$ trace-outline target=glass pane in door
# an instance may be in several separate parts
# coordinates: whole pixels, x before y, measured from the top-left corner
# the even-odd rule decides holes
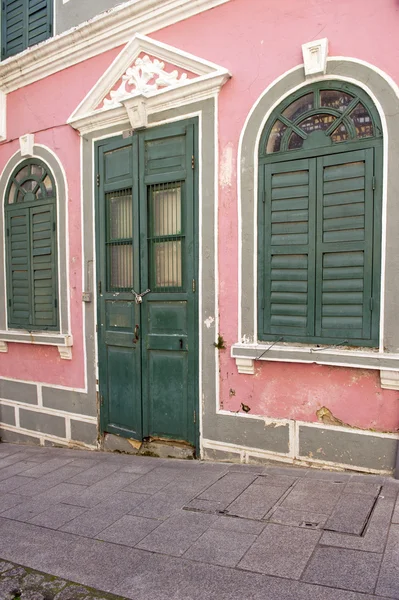
[[[174,291],[182,287],[182,252],[184,236],[182,229],[182,212],[183,208],[182,197],[182,182],[173,182],[175,183],[151,185],[148,189],[148,215],[150,270],[150,276],[151,288],[156,288],[165,291]]]
[[[132,205],[132,194],[130,189],[106,193],[107,236],[106,240],[107,252],[107,291],[127,291],[132,289],[133,285],[133,241],[132,236],[133,228]]]

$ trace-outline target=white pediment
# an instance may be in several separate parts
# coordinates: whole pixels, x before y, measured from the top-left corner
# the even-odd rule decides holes
[[[215,95],[231,76],[228,70],[215,64],[137,33],[120,53],[67,121],[72,126],[82,132],[94,131],[126,120],[127,115],[133,129],[146,127],[149,114]]]

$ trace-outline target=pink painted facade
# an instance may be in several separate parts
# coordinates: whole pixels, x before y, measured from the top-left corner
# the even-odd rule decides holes
[[[218,254],[213,258],[217,269],[217,314],[202,315],[202,321],[211,315],[214,340],[221,334],[226,348],[218,351],[218,395],[216,399],[219,414],[231,414],[237,421],[236,427],[247,428],[247,416],[294,422],[324,424],[319,412],[324,406],[334,418],[324,419],[325,428],[334,425],[349,433],[357,430],[394,434],[399,431],[399,390],[381,388],[380,369],[272,361],[255,361],[254,374],[238,373],[236,359],[231,356],[231,346],[239,342],[240,268],[240,229],[237,174],[240,168],[240,140],[252,109],[272,83],[303,63],[301,45],[310,41],[328,37],[330,57],[347,57],[367,63],[393,80],[392,89],[399,83],[399,50],[396,42],[399,18],[399,3],[395,0],[378,3],[372,0],[273,0],[230,0],[216,7],[149,34],[152,39],[228,69],[232,76],[220,90],[217,107],[217,234]],[[118,46],[7,93],[7,137],[0,145],[0,166],[2,170],[19,148],[19,137],[29,133],[35,134],[35,144],[44,146],[56,156],[64,171],[67,184],[67,253],[70,332],[73,337],[72,358],[64,361],[55,346],[8,342],[8,351],[0,355],[0,376],[3,380],[81,390],[87,386],[86,375],[95,376],[96,366],[87,353],[88,346],[95,347],[96,341],[85,329],[85,305],[82,301],[86,269],[82,248],[85,232],[82,207],[93,200],[85,195],[83,181],[87,175],[82,168],[82,143],[80,134],[67,123],[70,116],[98,81],[125,46]],[[94,424],[97,416],[90,413],[87,423]],[[16,432],[16,426],[4,424],[5,430]],[[250,408],[249,413],[243,412],[242,406]],[[388,177],[397,177],[397,173],[388,173]],[[393,444],[396,436],[387,437]]]

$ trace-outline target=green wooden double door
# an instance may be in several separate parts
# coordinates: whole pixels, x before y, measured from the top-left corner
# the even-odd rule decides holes
[[[163,438],[187,442],[195,446],[197,442],[198,371],[196,274],[197,256],[196,210],[197,204],[197,188],[195,162],[196,148],[196,121],[187,121],[182,124],[174,124],[138,132],[126,139],[116,138],[97,143],[97,248],[99,379],[102,430],[134,439]]]

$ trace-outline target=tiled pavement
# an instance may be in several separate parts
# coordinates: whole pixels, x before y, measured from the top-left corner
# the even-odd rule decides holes
[[[399,598],[399,482],[389,478],[286,467],[242,465],[171,460],[73,450],[0,444],[0,558],[134,600],[145,595],[153,600],[247,600],[370,600],[374,598]]]

